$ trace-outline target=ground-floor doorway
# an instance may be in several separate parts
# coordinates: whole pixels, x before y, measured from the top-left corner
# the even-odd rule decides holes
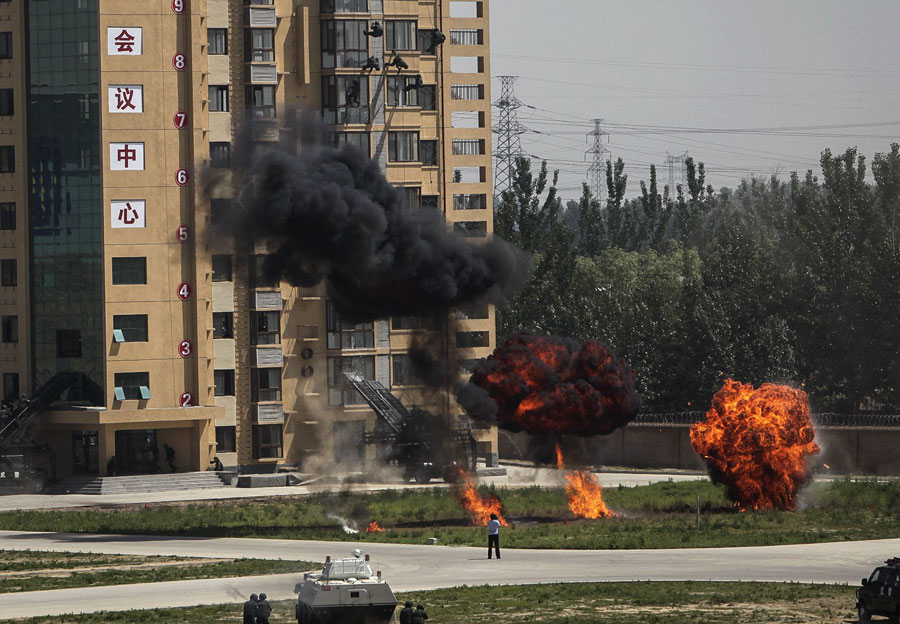
[[[115,462],[117,474],[148,474],[160,472],[159,449],[157,438],[157,432],[154,428],[146,430],[120,430],[115,433]]]
[[[99,475],[99,452],[98,431],[76,431],[72,433],[73,467],[73,473],[77,475]]]

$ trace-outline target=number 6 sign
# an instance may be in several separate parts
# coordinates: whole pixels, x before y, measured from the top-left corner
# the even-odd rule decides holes
[[[178,186],[185,186],[189,183],[190,179],[190,175],[188,171],[183,168],[178,168],[175,173],[175,181]]]
[[[185,8],[184,4],[185,4],[184,0],[173,0],[171,5],[173,13],[179,15],[183,14]]]

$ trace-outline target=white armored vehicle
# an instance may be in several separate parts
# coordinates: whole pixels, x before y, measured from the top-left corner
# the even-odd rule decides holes
[[[369,555],[362,556],[362,551],[357,549],[352,552],[352,557],[333,560],[328,556],[322,574],[306,574],[299,592],[295,613],[299,624],[387,624],[391,619],[398,602],[387,582],[382,578],[381,570],[374,574],[369,564]]]

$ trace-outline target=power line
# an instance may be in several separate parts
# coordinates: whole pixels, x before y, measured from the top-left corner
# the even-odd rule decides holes
[[[594,137],[593,146],[584,153],[592,155],[592,162],[587,172],[587,176],[592,196],[602,203],[602,185],[604,171],[603,160],[604,153],[609,154],[609,150],[602,146],[602,137],[609,135],[601,129],[601,124],[604,119],[593,119],[594,128],[592,132],[587,133],[587,138]]]
[[[523,155],[521,145],[520,136],[529,129],[518,122],[517,111],[523,104],[515,97],[515,90],[516,76],[499,76],[502,88],[501,97],[493,104],[499,109],[498,124],[491,129],[497,136],[497,148],[493,155],[496,159],[494,192],[495,196],[506,190],[511,186],[515,173],[515,160]]]

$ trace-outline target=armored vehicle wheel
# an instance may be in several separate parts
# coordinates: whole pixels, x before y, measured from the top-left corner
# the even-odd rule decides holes
[[[861,622],[871,622],[871,612],[863,605],[858,606],[858,620]]]

